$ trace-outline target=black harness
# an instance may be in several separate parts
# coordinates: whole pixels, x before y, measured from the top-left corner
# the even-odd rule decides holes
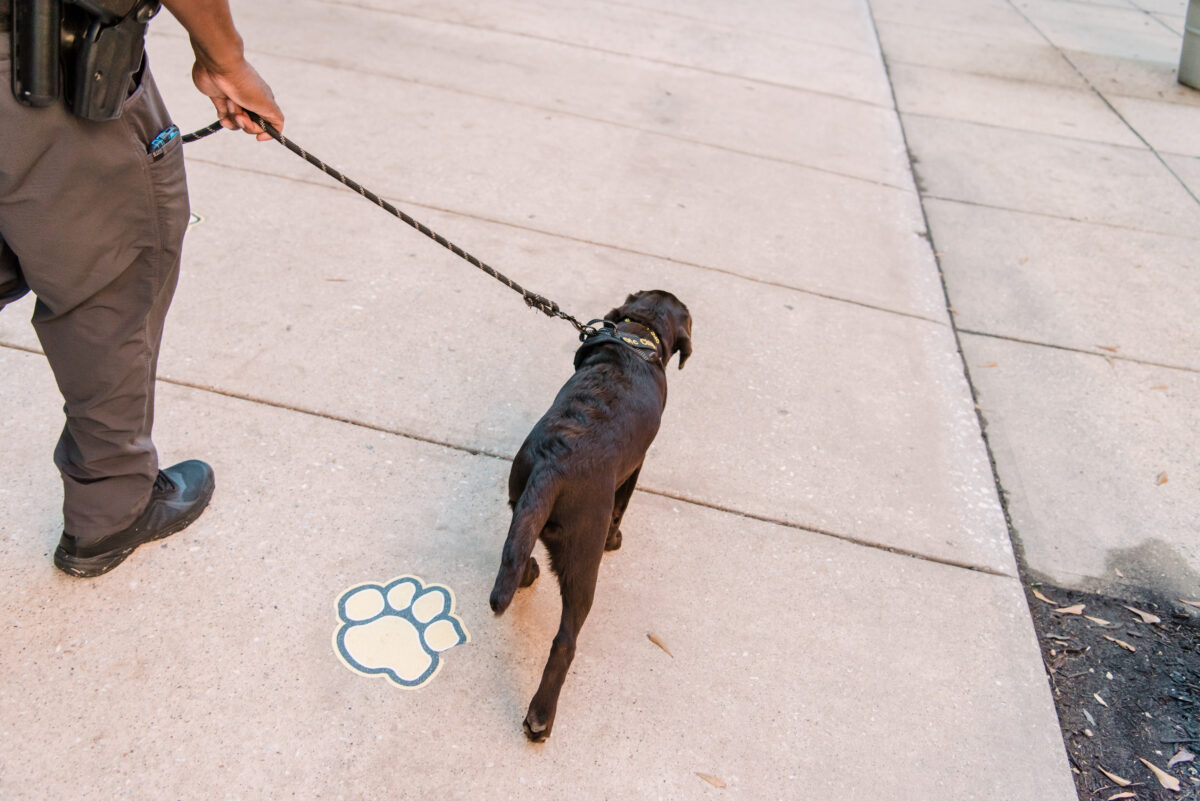
[[[588,326],[591,330],[580,333],[581,345],[574,356],[574,368],[578,370],[585,354],[595,347],[612,344],[617,344],[633,350],[640,358],[650,363],[662,363],[656,342],[630,333],[618,331],[614,321],[597,319],[589,321]],[[657,335],[651,330],[651,334],[657,341]],[[601,324],[599,328],[592,327],[597,323]],[[625,322],[637,322],[626,319]]]

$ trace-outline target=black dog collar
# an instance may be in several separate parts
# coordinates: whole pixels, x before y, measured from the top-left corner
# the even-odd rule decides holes
[[[658,348],[658,335],[647,327],[653,340],[617,330],[614,322],[606,320],[594,320],[589,322],[589,327],[596,323],[602,323],[601,327],[581,334],[582,343],[575,354],[574,363],[575,369],[579,368],[585,353],[593,347],[616,343],[631,349],[646,362],[657,363],[661,361]],[[637,322],[626,318],[623,322]]]

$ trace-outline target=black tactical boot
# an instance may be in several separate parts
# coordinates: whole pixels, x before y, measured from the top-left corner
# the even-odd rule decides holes
[[[165,538],[183,529],[196,520],[208,504],[215,487],[214,475],[210,466],[199,460],[189,460],[160,471],[153,487],[150,501],[146,508],[128,528],[96,540],[81,541],[64,531],[54,556],[54,565],[72,576],[87,578],[102,575],[118,565],[141,544]]]

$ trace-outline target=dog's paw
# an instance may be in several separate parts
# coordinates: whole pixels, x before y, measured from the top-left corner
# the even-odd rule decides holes
[[[618,549],[621,547],[623,539],[620,529],[615,529],[610,531],[607,538],[604,546],[606,551],[613,551]]]
[[[549,736],[552,722],[543,722],[530,710],[523,722],[523,728],[527,737],[531,742],[540,743],[545,741]]]
[[[536,581],[540,574],[540,569],[535,558],[530,557],[528,564],[519,585],[522,588],[530,586]]]
[[[403,576],[385,585],[369,584],[360,585],[345,592],[338,602],[339,625],[334,637],[336,651],[348,668],[365,675],[383,675],[399,687],[416,688],[429,681],[440,667],[440,653],[469,640],[469,636],[458,617],[453,614],[453,596],[447,588],[437,585],[426,586],[415,576]]]

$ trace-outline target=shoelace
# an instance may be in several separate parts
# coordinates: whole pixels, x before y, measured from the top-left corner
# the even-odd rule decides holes
[[[153,488],[153,492],[163,494],[174,492],[176,489],[176,485],[164,472],[160,470],[154,482]]]

